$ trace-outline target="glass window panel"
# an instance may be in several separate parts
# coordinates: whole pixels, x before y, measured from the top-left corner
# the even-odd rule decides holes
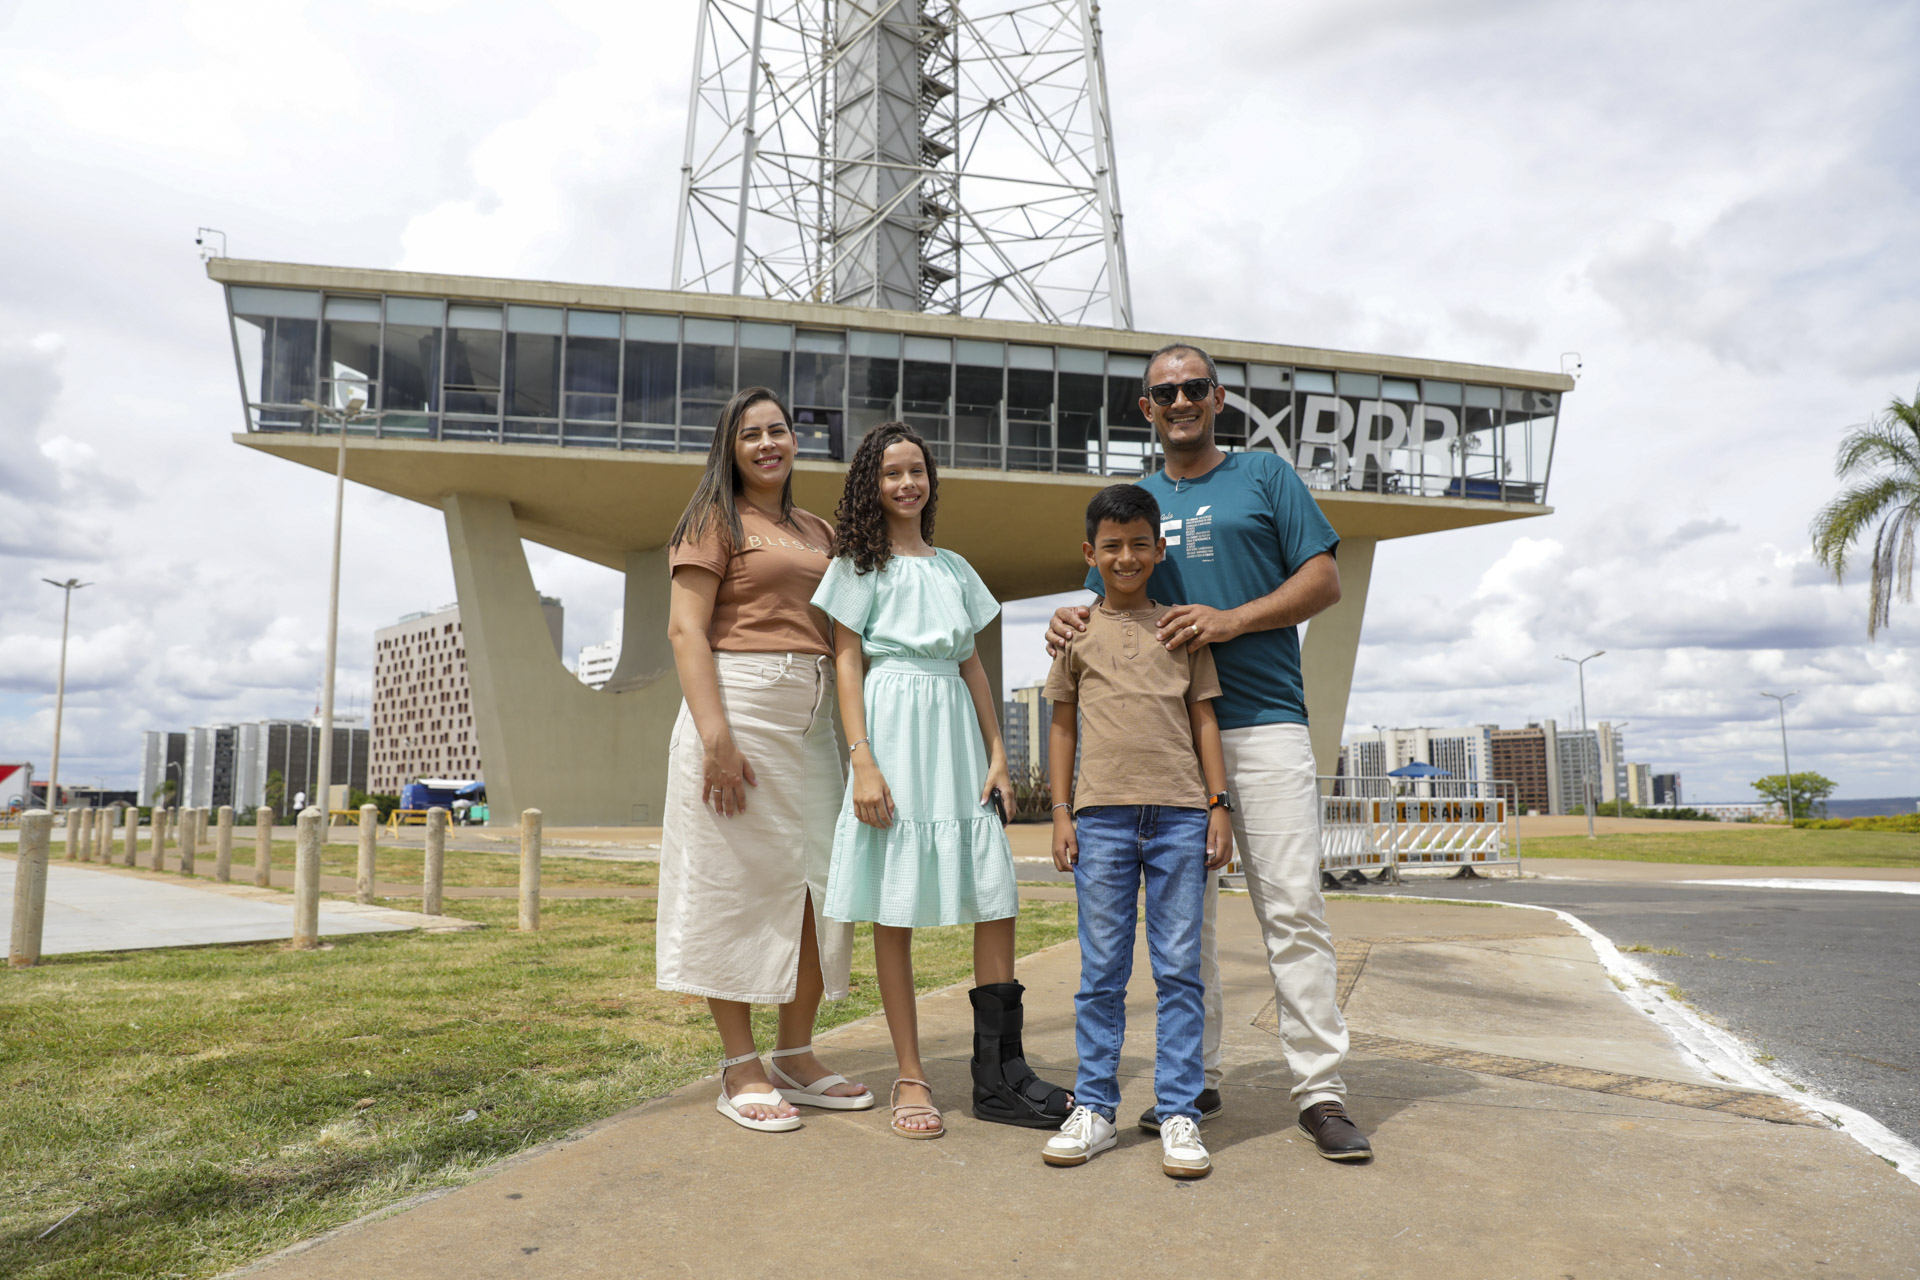
[[[398,324],[437,328],[443,326],[447,305],[445,300],[436,298],[388,297],[385,302],[385,315],[389,325]]]
[[[1058,367],[1062,373],[1092,374],[1099,375],[1105,372],[1105,354],[1100,351],[1069,347],[1062,347],[1057,350]]]
[[[318,292],[241,286],[233,286],[230,292],[232,308],[237,315],[243,313],[250,316],[315,320],[320,319],[320,296]]]
[[[1007,346],[1007,363],[1009,368],[1014,369],[1053,371],[1054,366],[1054,349],[1050,347],[1013,344]]]
[[[326,301],[324,318],[328,320],[367,322],[377,324],[381,318],[381,305],[379,300],[374,298],[329,296]]]
[[[678,316],[672,315],[628,313],[625,318],[626,337],[630,340],[677,345],[680,335],[680,321]]]
[[[1153,429],[1139,409],[1145,361],[1143,357],[1112,356],[1109,360],[1109,375],[1106,380],[1107,445],[1102,468],[1108,475],[1139,475],[1145,470],[1152,453]]]
[[[558,337],[562,332],[562,311],[558,308],[536,307],[510,304],[506,308],[507,331],[511,333]]]
[[[484,308],[455,304],[448,307],[445,410],[451,414],[498,417],[504,345],[501,329],[502,313],[499,308]]]
[[[680,421],[692,434],[683,435],[682,440],[697,440],[704,445],[717,423],[720,411],[735,391],[734,364],[736,350],[731,341],[732,322],[721,322],[718,329],[726,331],[729,340],[724,344],[693,340],[698,336],[712,336],[717,332],[712,321],[697,321],[690,317],[686,322],[687,339],[681,349],[680,396]]]
[[[1459,383],[1428,380],[1422,380],[1423,393],[1422,398],[1426,403],[1459,406],[1462,402],[1462,387]]]
[[[1236,362],[1215,361],[1215,366],[1219,380],[1224,386],[1243,387],[1246,382],[1246,368],[1244,364]]]
[[[686,342],[714,346],[732,346],[735,342],[734,322],[729,320],[715,320],[688,316],[684,322]]]
[[[1226,403],[1216,415],[1215,426],[1215,442],[1222,448],[1229,451],[1244,449],[1248,440],[1250,425],[1245,409],[1246,369],[1242,363],[1216,361],[1215,366],[1220,385],[1228,391]]]
[[[673,449],[678,367],[678,343],[671,339],[663,342],[630,340],[626,343],[623,394],[623,414],[625,425],[621,439],[625,447]],[[634,319],[654,319],[659,317],[629,317],[629,334]],[[677,321],[669,320],[677,334]]]
[[[570,313],[565,365],[565,415],[569,421],[564,438],[567,443],[609,446],[615,441],[620,394],[619,367],[620,355],[619,316],[609,313]],[[588,326],[608,336],[581,336],[574,320],[588,320]]]
[[[558,390],[559,386],[561,339],[557,334],[518,332],[509,330],[505,348],[507,411],[509,417],[536,418],[557,418],[559,414]],[[509,326],[513,323],[513,308],[509,308]]]
[[[905,359],[923,362],[944,364],[951,362],[951,342],[947,339],[939,338],[915,337],[910,336],[904,339],[905,351]]]
[[[869,430],[897,416],[896,403],[901,393],[897,335],[893,344],[896,355],[860,355],[860,339],[893,336],[856,333],[849,334],[848,382],[847,395],[848,418],[846,447],[850,451]]]
[[[951,465],[954,457],[949,442],[949,415],[952,402],[952,366],[944,359],[935,362],[915,359],[910,357],[902,362],[901,417],[927,440],[934,451],[936,462]],[[907,350],[911,353],[916,342],[931,342],[943,350],[948,346],[946,340],[907,339]]]
[[[821,354],[843,354],[845,350],[845,335],[837,331],[800,331],[795,338],[795,348],[797,352]]]
[[[433,413],[439,409],[442,329],[437,325],[396,321],[393,303],[420,302],[425,300],[393,299],[389,303],[383,342],[383,410]],[[430,303],[431,311],[424,314],[436,315],[444,309],[439,303]],[[383,419],[382,433],[398,425]],[[407,314],[409,308],[401,308],[401,314]]]
[[[502,312],[500,307],[453,303],[448,307],[448,323],[450,327],[481,328],[501,329]]]
[[[1001,368],[1005,363],[1005,343],[987,342],[961,339],[957,344],[956,362],[960,364],[996,368]],[[910,353],[913,340],[909,339]]]
[[[840,460],[845,456],[843,426],[845,417],[840,409],[809,407],[794,410],[792,424],[801,456]]]
[[[1501,404],[1500,388],[1474,385],[1467,385],[1465,389],[1465,404],[1471,408],[1489,409],[1498,410]]]
[[[377,298],[328,297],[325,303],[321,335],[320,371],[322,376],[321,401],[332,407],[345,409],[355,397],[360,398],[370,407],[378,407],[381,306]]]
[[[1300,369],[1295,372],[1294,379],[1296,390],[1307,393],[1326,394],[1333,394],[1335,387],[1332,373],[1320,371]]]
[[[621,331],[621,318],[618,313],[593,311],[569,310],[567,314],[567,332],[569,336],[608,339],[619,339]]]
[[[1380,380],[1378,375],[1342,371],[1336,374],[1337,392],[1343,396],[1364,397],[1374,397],[1380,395]]]
[[[314,399],[319,302],[318,294],[300,295],[285,290],[232,289],[236,341],[241,363],[241,376],[249,403],[297,406],[301,399]],[[306,411],[290,410],[258,414],[256,421],[263,429],[305,429]],[[310,317],[297,318],[274,314],[267,307],[285,311],[310,304]],[[292,299],[262,296],[291,294]]]
[[[874,358],[899,358],[901,351],[901,336],[893,333],[881,333],[855,330],[848,333],[849,355]]]
[[[1054,469],[1053,449],[1054,375],[1050,369],[1010,368],[1006,375],[1006,395],[1007,465],[1010,469],[1050,471]],[[1041,348],[1047,355],[1052,356],[1049,349]]]
[[[1070,349],[1063,348],[1061,352],[1063,369],[1058,376],[1056,420],[1058,470],[1081,472],[1095,470],[1099,460],[1092,454],[1099,446],[1104,379],[1096,373],[1067,371],[1064,366]]]
[[[1272,390],[1291,387],[1291,370],[1281,367],[1261,365],[1254,365],[1249,368],[1249,389]]]
[[[846,393],[846,358],[842,353],[844,342],[841,335],[800,333],[795,342],[793,399],[796,407],[805,406],[840,409]]]
[[[793,339],[793,326],[784,324],[749,322],[742,321],[740,325],[739,342],[740,347],[785,352],[791,348]]]
[[[1146,356],[1121,353],[1109,353],[1107,367],[1108,376],[1128,376],[1138,379],[1143,379],[1146,371]]]
[[[1385,378],[1382,384],[1382,393],[1386,398],[1401,401],[1415,401],[1419,399],[1419,390],[1418,383],[1409,379]]]
[[[738,383],[739,387],[763,386],[772,389],[784,404],[790,399],[789,379],[791,368],[791,358],[787,349],[773,350],[743,346],[739,349],[738,366]]]

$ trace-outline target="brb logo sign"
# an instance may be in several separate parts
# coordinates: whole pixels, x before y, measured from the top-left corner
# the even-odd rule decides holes
[[[1330,394],[1309,394],[1296,397],[1296,403],[1268,416],[1237,392],[1228,390],[1225,404],[1244,413],[1249,423],[1248,446],[1270,448],[1303,470],[1318,470],[1349,475],[1354,485],[1363,483],[1367,471],[1392,471],[1391,451],[1410,447],[1445,448],[1461,434],[1458,411],[1445,405],[1405,404],[1376,399],[1359,400]],[[1285,429],[1296,405],[1300,412],[1297,432]],[[1297,448],[1289,437],[1297,437]]]

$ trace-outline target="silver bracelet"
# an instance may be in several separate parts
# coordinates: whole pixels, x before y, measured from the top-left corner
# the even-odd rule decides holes
[[[1071,809],[1071,805],[1066,802],[1059,802],[1052,805],[1052,809],[1067,808]]]
[[[868,745],[870,750],[870,738],[864,737],[861,739],[857,740],[850,745],[849,750],[849,754],[863,745]]]

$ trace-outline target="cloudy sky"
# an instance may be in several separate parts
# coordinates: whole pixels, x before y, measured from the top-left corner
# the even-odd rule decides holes
[[[1628,757],[1682,772],[1690,799],[1751,799],[1747,780],[1780,767],[1769,690],[1793,689],[1794,763],[1837,778],[1843,798],[1920,792],[1920,606],[1897,606],[1893,631],[1868,644],[1864,588],[1829,584],[1808,556],[1807,520],[1830,493],[1838,435],[1920,381],[1920,10],[1911,4],[1314,0],[1274,5],[1110,2],[1103,6],[1137,323],[1148,328],[1554,369],[1568,350],[1585,361],[1558,438],[1549,517],[1381,546],[1349,725],[1569,720],[1578,696],[1562,652],[1609,651],[1588,667],[1590,716],[1628,722]],[[31,759],[46,776],[61,595],[38,580],[74,575],[95,584],[75,595],[62,777],[133,785],[142,729],[312,712],[324,625],[328,479],[233,446],[241,415],[222,306],[192,247],[196,225],[223,228],[234,256],[656,286],[666,285],[692,36],[693,0],[610,3],[0,3],[0,760]],[[366,491],[351,491],[342,630],[343,696],[365,703],[374,628],[454,596],[438,513]],[[538,584],[566,601],[568,652],[604,637],[620,595],[612,573],[534,548]],[[1039,676],[1038,601],[1009,609],[1008,684]]]

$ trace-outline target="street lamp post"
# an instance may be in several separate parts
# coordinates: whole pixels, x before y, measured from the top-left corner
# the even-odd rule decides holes
[[[319,417],[335,424],[338,429],[335,496],[330,568],[326,655],[323,679],[321,736],[317,777],[318,802],[324,816],[330,812],[330,796],[334,697],[337,642],[347,429],[349,425],[372,420],[373,415],[363,412],[365,399],[354,394],[343,409],[334,409],[304,398],[300,403]]]
[[[1589,839],[1595,838],[1592,790],[1592,772],[1588,746],[1588,729],[1586,700],[1584,684],[1584,666],[1586,662],[1603,655],[1606,651],[1597,651],[1584,657],[1577,659],[1563,655],[1556,655],[1557,659],[1574,663],[1579,673],[1579,681],[1581,705],[1581,744],[1584,805],[1587,821]]]
[[[1785,780],[1786,803],[1790,829],[1795,822],[1792,787],[1792,776],[1788,751],[1786,728],[1784,716],[1784,706],[1786,699],[1797,695],[1799,691],[1793,691],[1783,695],[1770,693],[1762,691],[1760,696],[1772,698],[1778,702]]]
[[[82,583],[75,577],[62,582],[46,579],[42,581],[64,591],[63,624],[56,696],[56,716],[53,736],[47,806],[50,812],[59,807],[58,781],[64,706],[64,692],[72,592],[93,584]]]

